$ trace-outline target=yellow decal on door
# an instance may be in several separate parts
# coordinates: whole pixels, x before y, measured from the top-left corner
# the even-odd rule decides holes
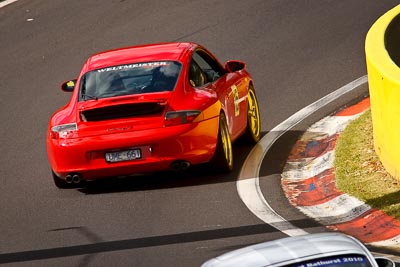
[[[239,95],[238,90],[236,85],[232,85],[231,88],[232,92],[234,96],[235,113],[236,118],[238,115],[239,117],[240,111],[239,103],[240,103],[239,99]]]

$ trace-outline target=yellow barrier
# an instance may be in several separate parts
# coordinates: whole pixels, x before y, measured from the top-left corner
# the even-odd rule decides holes
[[[373,127],[374,144],[376,152],[385,168],[392,176],[400,180],[400,66],[400,4],[378,19],[372,26],[367,35],[365,43],[365,49],[368,75],[369,91],[370,95]]]

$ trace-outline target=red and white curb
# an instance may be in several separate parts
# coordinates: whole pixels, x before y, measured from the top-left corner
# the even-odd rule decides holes
[[[382,246],[400,249],[400,222],[380,211],[373,208],[356,198],[340,191],[336,188],[333,164],[334,160],[336,142],[340,134],[349,122],[360,116],[369,106],[369,98],[336,114],[325,118],[311,126],[297,142],[293,148],[282,174],[282,187],[290,203],[306,215],[316,220],[330,229],[351,235],[366,243],[376,246]]]

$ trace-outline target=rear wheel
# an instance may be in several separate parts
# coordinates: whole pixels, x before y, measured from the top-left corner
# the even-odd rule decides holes
[[[245,134],[245,138],[250,142],[253,144],[257,143],[260,139],[261,127],[259,109],[257,98],[255,92],[255,91],[252,85],[249,85],[248,98],[247,122],[247,126]]]
[[[213,158],[211,162],[212,166],[221,171],[226,172],[232,171],[233,167],[233,154],[231,141],[228,127],[227,122],[225,115],[221,112],[219,122],[218,141],[215,153]]]

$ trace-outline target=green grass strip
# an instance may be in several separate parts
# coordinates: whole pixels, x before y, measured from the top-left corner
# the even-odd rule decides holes
[[[340,135],[335,150],[335,159],[334,163],[336,183],[338,189],[363,201],[372,207],[379,209],[390,215],[400,219],[400,182],[388,174],[383,167],[376,154],[373,145],[373,129],[370,109],[358,118],[350,123]]]

